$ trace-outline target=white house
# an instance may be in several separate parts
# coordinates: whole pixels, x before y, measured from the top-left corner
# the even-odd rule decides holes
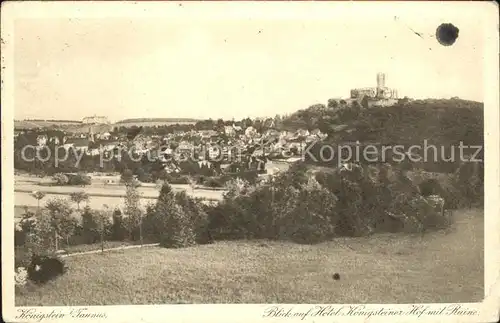
[[[306,129],[301,129],[297,130],[296,134],[297,136],[306,137],[310,135],[309,131]]]
[[[92,156],[96,156],[100,154],[100,150],[98,148],[94,147],[93,148],[87,149],[86,153]]]
[[[37,145],[40,146],[44,146],[48,143],[47,142],[48,139],[46,135],[38,135],[36,141],[37,139]]]
[[[234,136],[236,133],[236,131],[233,126],[225,126],[224,129],[225,135],[230,136]]]
[[[109,140],[111,136],[112,135],[108,132],[107,132],[100,134],[100,139],[105,140]]]
[[[210,168],[212,164],[208,161],[204,160],[202,161],[198,161],[198,164],[201,169],[202,166],[206,166],[206,167]]]
[[[245,129],[245,136],[249,137],[253,137],[257,135],[257,132],[255,128],[251,126],[250,126]]]
[[[218,147],[215,147],[213,146],[208,148],[208,152],[209,158],[215,159],[216,158],[222,153]]]

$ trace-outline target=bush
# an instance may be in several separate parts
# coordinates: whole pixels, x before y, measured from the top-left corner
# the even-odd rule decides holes
[[[129,169],[124,169],[121,175],[120,180],[122,183],[126,183],[132,181],[134,177],[133,174],[133,172]]]
[[[138,180],[143,183],[153,183],[154,181],[152,174],[151,174],[144,173],[139,176],[138,175]]]
[[[127,231],[123,224],[123,216],[120,210],[119,211],[118,209],[113,212],[111,228],[110,230],[111,234],[111,240],[118,241],[124,241],[127,236]]]
[[[275,185],[265,184],[257,186],[249,186],[247,182],[240,180],[240,186],[236,182],[232,185],[228,185],[229,191],[225,196],[223,201],[209,211],[210,227],[216,238],[244,239],[259,239],[263,238],[289,240],[302,243],[315,243],[327,239],[333,235],[337,219],[337,213],[335,209],[336,200],[333,194],[319,185],[313,178],[301,183],[298,188],[288,185]],[[297,174],[291,173],[287,176],[297,176]],[[288,180],[284,178],[280,180]]]
[[[196,178],[196,184],[199,185],[204,185],[206,181],[206,177],[202,175],[198,176]]]
[[[59,276],[63,274],[66,270],[64,262],[60,259],[56,257],[41,256],[37,255],[33,255],[31,262],[27,269],[28,277],[30,280],[38,284],[42,284],[54,279]]]
[[[32,253],[36,254],[40,254],[48,252],[54,249],[54,231],[53,222],[54,218],[51,216],[49,211],[44,209],[36,214],[36,220],[31,222],[33,226],[27,234],[25,246]]]
[[[26,247],[17,246],[16,245],[14,254],[15,256],[15,268],[23,267],[27,268],[31,262],[31,254],[30,250]]]
[[[158,224],[160,235],[160,246],[170,248],[188,247],[196,243],[196,234],[193,222],[193,215],[186,211],[186,207],[189,202],[184,203],[184,208],[177,204],[179,197],[176,197],[169,184],[164,184],[161,189],[154,216]]]
[[[187,225],[191,227],[194,233],[195,237],[195,242],[198,244],[206,244],[212,242],[212,237],[209,231],[208,222],[208,216],[203,207],[202,201],[198,199],[194,199],[187,195],[185,191],[181,191],[176,194],[176,202],[182,209],[189,219]]]
[[[469,162],[465,162],[458,168],[455,174],[455,180],[454,184],[458,189],[461,194],[462,202],[463,205],[468,207],[475,206],[482,206],[484,202],[484,165],[476,163]]]
[[[17,267],[15,273],[15,286],[22,286],[26,285],[27,281],[28,275],[27,271],[25,267]]]
[[[418,189],[400,170],[384,165],[362,167],[358,165],[350,170],[337,169],[329,173],[318,173],[313,177],[304,166],[294,164],[290,171],[279,175],[272,182],[252,185],[245,181],[231,182],[222,202],[208,210],[210,228],[216,239],[272,239],[289,240],[299,243],[316,243],[339,235],[360,236],[378,232],[418,232],[442,228],[450,224],[433,201],[434,197],[426,198],[419,194]]]
[[[69,178],[65,175],[61,173],[58,173],[53,176],[53,180],[55,181],[57,185],[67,185],[69,181]]]
[[[160,239],[160,246],[168,248],[176,248],[187,247],[195,244],[196,236],[193,229],[189,223],[188,215],[183,212],[182,208],[177,205],[175,205],[168,214],[163,215],[163,219],[162,233]]]
[[[181,175],[179,176],[173,176],[170,174],[169,173],[167,177],[166,175],[166,181],[170,184],[181,184],[185,185],[190,184],[190,181],[188,176]]]
[[[87,175],[83,174],[78,174],[74,176],[72,176],[70,177],[68,183],[70,185],[90,185],[91,183],[91,177]]]
[[[467,202],[460,187],[456,174],[442,174],[427,172],[420,170],[414,170],[408,173],[413,183],[418,186],[420,194],[424,196],[435,195],[441,196],[445,201],[445,209],[456,209],[467,206]]]
[[[22,246],[25,244],[26,240],[26,233],[22,230],[17,230],[16,228],[14,236],[15,246]]]
[[[219,188],[224,187],[224,182],[217,178],[210,178],[204,182],[204,186],[210,187],[213,188]]]
[[[139,167],[136,171],[137,178],[140,182],[145,183],[154,183],[156,178],[159,177],[155,174],[146,172],[143,168]]]
[[[82,226],[81,233],[83,241],[87,244],[91,244],[95,243],[99,240],[100,236],[98,230],[98,224],[93,214],[91,209],[89,207],[85,207],[82,216]]]

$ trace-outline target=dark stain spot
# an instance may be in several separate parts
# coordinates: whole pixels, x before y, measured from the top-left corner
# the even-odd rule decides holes
[[[443,23],[437,28],[436,33],[436,37],[439,43],[444,46],[449,46],[453,44],[455,44],[454,43],[458,37],[459,31],[459,29],[452,24],[450,23]]]
[[[336,274],[333,274],[332,278],[335,280],[340,280],[340,274],[338,273],[334,273]]]

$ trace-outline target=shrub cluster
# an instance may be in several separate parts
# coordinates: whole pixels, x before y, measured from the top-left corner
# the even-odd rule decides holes
[[[411,182],[402,171],[389,165],[369,166],[355,166],[350,170],[339,168],[330,172],[309,173],[304,165],[298,164],[289,171],[268,182],[257,185],[251,185],[240,179],[228,185],[229,189],[222,202],[209,211],[210,227],[215,239],[247,239],[262,238],[288,240],[303,243],[313,243],[325,240],[334,236],[349,235],[364,235],[376,232],[420,232],[448,225],[440,212],[439,201],[421,195],[418,187]]]
[[[483,190],[483,177],[482,168],[466,162],[456,174],[434,174],[421,171],[406,171],[388,164],[370,165],[354,165],[323,171],[311,171],[303,162],[292,166],[290,170],[268,180],[253,184],[239,177],[229,180],[226,184],[228,190],[220,204],[208,206],[182,192],[175,193],[167,182],[163,184],[157,202],[148,206],[145,212],[139,206],[139,195],[131,183],[127,182],[128,201],[124,215],[120,209],[98,212],[86,207],[81,214],[81,222],[76,221],[69,204],[62,200],[52,200],[35,214],[27,211],[16,229],[16,267],[27,266],[27,254],[38,254],[47,250],[57,250],[61,241],[66,245],[89,244],[104,240],[129,241],[146,240],[151,243],[158,242],[165,247],[177,248],[212,242],[212,238],[219,239],[271,239],[288,240],[300,243],[315,243],[337,236],[357,236],[380,232],[419,232],[443,228],[450,224],[448,219],[443,216],[443,210],[477,205],[482,202]]]
[[[73,175],[69,175],[62,173],[56,173],[53,177],[54,182],[55,180],[56,185],[89,185],[91,184],[91,180],[90,176],[80,173]]]
[[[200,243],[207,243],[211,242],[210,235],[208,232],[208,218],[200,200],[194,199],[190,197],[183,191],[174,193],[170,185],[166,183],[162,186],[156,205],[150,205],[144,220],[144,229],[149,239],[159,241],[161,246],[172,248],[184,247]]]
[[[304,175],[298,168],[278,177],[275,182],[268,182],[255,185],[251,185],[244,180],[238,179],[228,185],[229,189],[221,203],[210,210],[210,228],[215,239],[252,239],[256,238],[283,239],[304,243],[320,241],[332,236],[336,227],[337,217],[335,210],[336,198],[331,192],[324,188],[313,178],[307,178],[303,181],[296,178]]]
[[[56,257],[33,255],[31,262],[27,269],[28,278],[35,283],[42,284],[54,279],[59,276],[65,273],[66,269],[64,262],[60,259]]]

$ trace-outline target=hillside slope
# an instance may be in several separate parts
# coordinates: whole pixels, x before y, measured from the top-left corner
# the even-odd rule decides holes
[[[363,109],[359,107],[328,108],[323,105],[315,105],[303,110],[298,111],[282,121],[286,127],[293,128],[306,127],[312,129],[317,128],[329,134],[330,139],[338,141],[350,141],[390,143],[406,144],[421,144],[425,138],[430,142],[448,145],[458,144],[461,140],[466,145],[482,145],[484,121],[483,116],[483,103],[458,99],[430,99],[426,100],[418,100],[387,107],[380,107],[368,109]]]
[[[474,147],[462,149],[464,154],[460,155],[460,144],[467,146],[484,146],[484,131],[483,104],[478,102],[455,99],[429,99],[401,103],[393,106],[364,109],[358,106],[338,108],[328,108],[323,105],[315,105],[304,110],[300,110],[283,120],[283,126],[290,128],[299,127],[312,129],[317,128],[328,134],[328,138],[309,150],[318,160],[324,144],[335,148],[341,145],[352,145],[359,140],[361,147],[361,155],[365,146],[374,144],[378,147],[394,147],[399,146],[398,150],[404,152],[411,152],[412,156],[423,158],[421,164],[412,166],[432,171],[447,172],[453,172],[460,162],[462,157],[471,156],[478,150]],[[338,157],[328,162],[323,161],[313,163],[328,166],[337,165]],[[383,153],[381,157],[390,162],[391,158],[391,149],[388,153]],[[475,158],[482,158],[483,153],[482,149]],[[339,156],[340,150],[333,150]],[[314,160],[305,156],[309,162]],[[380,148],[376,153],[381,154]]]

